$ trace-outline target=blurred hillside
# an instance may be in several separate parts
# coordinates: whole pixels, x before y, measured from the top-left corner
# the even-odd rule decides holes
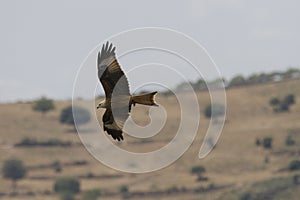
[[[18,200],[22,199],[43,200],[60,199],[59,195],[54,192],[53,186],[57,177],[64,176],[77,177],[80,181],[81,192],[76,195],[76,199],[85,199],[84,194],[88,191],[100,191],[99,199],[161,199],[172,200],[188,199],[192,200],[205,199],[297,199],[300,195],[300,177],[297,181],[300,171],[288,169],[292,160],[300,160],[300,79],[290,79],[278,82],[267,82],[263,84],[247,84],[240,87],[231,87],[227,89],[227,114],[225,126],[220,139],[215,148],[205,159],[199,160],[198,155],[201,142],[208,126],[209,121],[201,112],[201,122],[196,139],[190,148],[180,159],[170,166],[156,172],[141,174],[131,174],[118,172],[107,167],[95,160],[82,145],[78,135],[74,133],[72,127],[59,123],[59,116],[62,109],[71,104],[71,102],[55,102],[55,110],[44,114],[32,111],[32,103],[0,104],[0,167],[8,159],[15,158],[23,161],[27,171],[26,177],[18,182],[16,192],[12,191],[10,180],[0,177],[0,199]],[[180,112],[175,96],[158,94],[157,101],[168,111],[168,122],[159,135],[147,140],[139,140],[125,135],[125,142],[115,144],[122,148],[137,152],[145,152],[159,148],[167,144],[174,135],[178,127]],[[269,103],[270,99],[274,97],[282,98],[289,94],[294,94],[296,103],[290,107],[289,112],[274,113]],[[133,118],[137,124],[145,125],[150,122],[147,115],[148,107],[138,105],[133,110]],[[59,145],[18,146],[24,139],[37,141],[43,143],[56,141]],[[197,91],[202,112],[209,103],[209,94],[205,91]],[[191,173],[191,169],[196,166],[205,167],[204,180],[197,180],[197,176]],[[264,148],[264,138],[271,138],[272,142],[271,148]],[[57,172],[54,167],[54,163],[60,163],[61,171]],[[288,137],[295,142],[292,144],[287,143]],[[98,117],[102,116],[101,110]]]

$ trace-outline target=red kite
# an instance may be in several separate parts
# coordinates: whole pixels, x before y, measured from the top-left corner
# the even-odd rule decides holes
[[[102,118],[103,124],[103,129],[114,139],[119,141],[123,139],[122,130],[125,122],[129,116],[131,110],[131,106],[136,104],[140,104],[152,106],[158,106],[155,102],[154,98],[157,92],[155,92],[139,95],[130,95],[129,86],[128,81],[117,60],[115,56],[115,47],[107,42],[107,43],[102,46],[101,52],[98,53],[98,76],[101,83],[104,89],[105,93],[105,100],[99,103],[97,108],[105,108],[106,110]]]

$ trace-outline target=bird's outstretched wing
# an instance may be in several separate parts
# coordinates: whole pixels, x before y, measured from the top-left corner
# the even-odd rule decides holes
[[[115,56],[115,47],[107,42],[107,43],[102,46],[101,52],[98,53],[98,76],[101,83],[104,89],[106,97],[106,103],[107,107],[102,119],[104,131],[106,131],[115,139],[119,140],[123,140],[122,131],[123,126],[129,115],[129,104],[130,98],[129,85],[127,79],[118,62]]]
[[[107,42],[107,43],[102,46],[101,52],[98,53],[98,77],[105,91],[106,97],[107,98],[111,98],[113,92],[117,95],[130,95],[129,89],[129,85],[127,79],[118,62],[115,56],[115,48],[112,44]],[[118,87],[115,86],[117,85]]]

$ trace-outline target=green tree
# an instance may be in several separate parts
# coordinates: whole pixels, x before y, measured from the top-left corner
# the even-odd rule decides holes
[[[43,115],[49,111],[55,109],[55,107],[53,101],[54,100],[48,99],[45,97],[41,97],[41,98],[35,101],[32,107],[34,111],[37,111],[42,113]]]
[[[197,166],[192,167],[190,173],[196,175],[197,175],[197,180],[200,180],[198,181],[205,179],[204,177],[203,179],[203,175],[206,171],[204,167],[199,165]]]
[[[5,161],[2,169],[3,177],[7,179],[11,179],[12,180],[12,184],[13,190],[15,190],[17,185],[17,180],[24,178],[24,177],[26,174],[26,169],[24,166],[22,161],[21,160],[11,159],[12,160],[7,160]]]
[[[80,192],[80,183],[78,179],[74,177],[58,177],[55,182],[54,185],[54,191],[60,193],[60,194],[69,193],[75,194]]]
[[[83,107],[75,106],[72,109],[72,106],[67,106],[69,107],[64,108],[61,113],[60,116],[60,122],[64,124],[66,124],[73,125],[75,128],[75,123],[76,121],[76,125],[81,125],[86,123],[90,121],[91,117],[89,111]]]
[[[266,149],[271,149],[272,148],[272,144],[273,140],[271,137],[266,137],[264,138],[263,139],[263,147]]]
[[[276,106],[280,104],[280,101],[277,97],[273,97],[272,100],[271,98],[269,102],[271,106]]]
[[[240,75],[233,77],[230,82],[229,84],[230,88],[232,86],[239,86],[246,85],[246,83],[247,83],[245,78],[241,75]]]

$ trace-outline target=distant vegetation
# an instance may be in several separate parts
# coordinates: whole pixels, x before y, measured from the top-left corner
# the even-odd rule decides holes
[[[34,102],[32,107],[34,111],[37,111],[42,113],[43,114],[44,114],[51,110],[54,110],[55,108],[53,101],[54,100],[48,99],[45,97],[41,97],[41,98],[37,100]]]
[[[54,184],[54,191],[60,194],[61,195],[61,199],[64,200],[74,199],[74,194],[76,194],[80,192],[80,184],[79,179],[78,179],[74,177],[61,177],[57,178]]]
[[[296,170],[300,170],[300,160],[294,160],[290,162],[289,166],[289,170],[292,171]]]
[[[261,145],[266,149],[271,149],[272,147],[273,142],[273,138],[268,136],[261,139],[257,138],[256,138],[255,142],[256,146],[260,146]]]
[[[208,180],[206,176],[205,178],[203,175],[206,171],[206,170],[203,166],[200,165],[192,167],[190,173],[196,175],[197,175],[197,181],[204,181]]]
[[[291,68],[286,71],[282,72],[262,73],[257,74],[253,74],[248,77],[245,77],[241,75],[238,75],[234,77],[229,81],[228,86],[229,87],[240,86],[249,85],[258,84],[276,81],[280,81],[289,79],[294,78],[300,78],[300,71],[299,69]]]
[[[52,166],[54,170],[56,173],[60,173],[62,170],[62,165],[59,161],[55,161]]]
[[[291,135],[287,135],[286,140],[285,142],[287,146],[291,146],[296,144],[296,142]]]
[[[67,147],[72,145],[72,142],[68,141],[62,141],[58,139],[50,139],[43,141],[39,141],[33,138],[29,138],[27,137],[23,139],[20,142],[15,144],[14,146],[21,147],[30,147],[41,146],[50,147],[50,146],[57,147],[55,146]]]
[[[205,82],[202,78],[194,82],[184,83],[179,84],[176,88],[177,91],[186,91],[190,88],[188,87],[191,86],[193,90],[197,91],[202,90],[207,90],[207,85],[214,86],[221,86],[221,84],[224,84],[226,88],[227,88],[250,85],[260,84],[264,83],[273,82],[286,80],[294,78],[300,78],[300,70],[295,68],[291,68],[286,71],[281,72],[261,73],[257,73],[249,75],[251,76],[246,77],[242,75],[238,75],[234,76],[231,80],[226,80],[225,78],[219,79],[214,80],[209,82]]]
[[[81,125],[86,123],[90,121],[91,117],[89,111],[83,107],[75,106],[72,109],[72,106],[68,106],[61,111],[60,118],[60,122],[64,124],[68,124],[74,126],[75,128],[75,123],[76,121],[76,125]],[[73,117],[73,113],[75,114]],[[73,118],[74,117],[76,118]]]
[[[87,200],[97,200],[99,196],[100,197],[103,193],[104,192],[99,189],[90,189],[92,190],[85,191],[82,196],[82,199]]]
[[[120,193],[124,194],[129,192],[129,189],[127,185],[121,185],[119,189]]]
[[[222,116],[225,114],[225,106],[220,104],[211,104],[205,107],[205,116],[208,118]]]
[[[246,191],[241,192],[239,196],[239,200],[261,200],[282,199],[296,199],[294,198],[290,198],[294,196],[288,196],[291,194],[287,194],[288,190],[294,189],[294,191],[295,191],[299,190],[297,188],[299,183],[298,181],[299,175],[295,175],[286,177],[278,178],[272,178],[268,180],[260,181],[255,183]],[[283,197],[282,196],[283,194],[287,195]],[[224,199],[229,199],[227,198],[221,198]]]
[[[292,94],[290,94],[286,96],[285,95],[284,99],[280,100],[278,97],[274,97],[270,99],[269,104],[273,107],[273,111],[276,113],[281,112],[285,112],[289,111],[289,107],[294,104],[295,104],[295,96]]]
[[[272,147],[273,138],[271,137],[267,137],[263,138],[263,147],[266,149],[271,149]]]
[[[12,184],[13,190],[15,190],[17,185],[17,180],[24,178],[26,174],[26,170],[24,166],[22,161],[20,160],[14,159],[10,159],[12,160],[7,160],[5,161],[2,169],[3,177],[7,179],[11,179],[12,180]]]

